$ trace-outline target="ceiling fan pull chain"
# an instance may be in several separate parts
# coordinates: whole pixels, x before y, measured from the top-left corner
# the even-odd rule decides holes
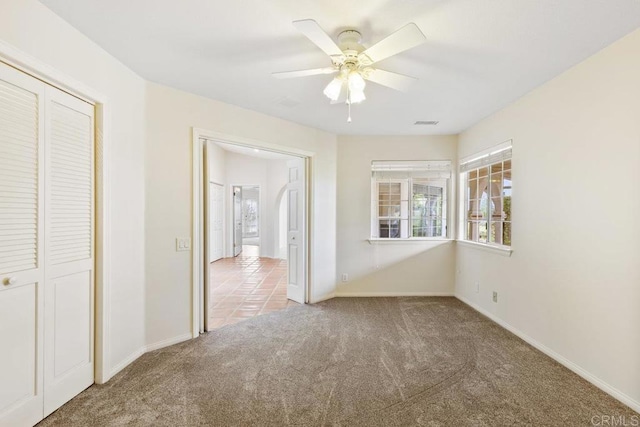
[[[350,90],[347,86],[348,95],[347,93],[347,100],[346,102],[348,106],[348,115],[347,122],[350,123],[352,122],[351,115],[351,105],[350,98],[351,92],[350,94]]]

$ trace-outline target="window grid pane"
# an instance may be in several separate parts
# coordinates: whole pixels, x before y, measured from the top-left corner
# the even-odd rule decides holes
[[[377,200],[373,213],[378,216],[374,225],[377,229],[377,237],[382,238],[437,237],[446,236],[446,187],[449,179],[432,180],[420,178],[394,179],[384,180],[379,178],[374,181],[377,189]]]
[[[511,242],[511,160],[505,160],[480,168],[468,171],[466,175],[466,182],[464,198],[466,213],[464,236],[466,240],[482,243],[489,243],[510,246]]]
[[[383,181],[377,180],[378,198],[377,203],[378,207],[377,211],[378,215],[378,238],[400,238],[406,235],[407,223],[406,219],[408,214],[408,203],[406,191],[403,192],[403,184],[406,188],[406,182],[395,180]]]
[[[444,188],[428,181],[414,180],[412,186],[412,209],[411,213],[412,223],[412,237],[439,237],[443,236],[443,231],[446,233],[444,217],[444,204],[445,206]]]

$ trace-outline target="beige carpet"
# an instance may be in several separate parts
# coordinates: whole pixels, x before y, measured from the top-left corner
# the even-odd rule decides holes
[[[440,426],[492,426],[515,425],[556,426],[590,426],[593,418],[602,415],[637,417],[636,413],[454,298],[383,298],[335,299],[311,306],[294,307],[221,328],[198,339],[146,354],[105,385],[91,387],[43,421],[40,425],[89,426],[114,425],[147,426],[272,426],[293,425],[394,426],[417,425]]]

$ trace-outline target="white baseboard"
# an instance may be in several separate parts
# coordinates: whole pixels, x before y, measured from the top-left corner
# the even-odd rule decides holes
[[[317,299],[314,299],[310,300],[309,304],[315,304],[324,301],[332,299],[336,297],[336,294],[334,293],[329,293],[331,294],[324,295]]]
[[[146,352],[144,347],[135,351],[114,367],[111,371],[108,378],[104,379],[103,383],[106,383],[108,381],[125,368]]]
[[[437,297],[451,297],[456,296],[451,292],[400,292],[387,291],[383,292],[337,292],[334,297],[399,297],[414,296]]]
[[[102,384],[108,381],[125,368],[145,353],[152,351],[175,344],[191,339],[192,339],[192,333],[187,333],[151,344],[143,347],[135,351],[114,367],[110,372],[108,378],[105,378]]]
[[[459,295],[455,295],[456,298],[477,311],[537,349],[605,392],[637,412],[640,412],[640,403],[631,397],[615,388],[554,351],[504,321],[493,314],[487,311],[474,303]]]
[[[189,340],[193,338],[192,333],[189,332],[178,336],[167,339],[145,346],[144,349],[145,352],[150,352],[156,350],[176,344],[182,342]]]

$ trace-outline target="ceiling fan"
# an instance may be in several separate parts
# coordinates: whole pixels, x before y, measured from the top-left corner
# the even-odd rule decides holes
[[[332,63],[331,67],[273,73],[274,77],[283,79],[324,74],[338,74],[327,86],[323,92],[330,100],[332,104],[345,103],[349,106],[349,115],[347,121],[351,122],[350,110],[351,104],[359,103],[366,99],[364,92],[366,80],[404,92],[417,78],[387,71],[374,67],[375,63],[424,43],[427,39],[415,23],[411,22],[367,49],[361,43],[361,33],[351,28],[338,34],[338,44],[324,31],[315,20],[307,19],[292,22],[294,26],[322,50],[329,55]]]

